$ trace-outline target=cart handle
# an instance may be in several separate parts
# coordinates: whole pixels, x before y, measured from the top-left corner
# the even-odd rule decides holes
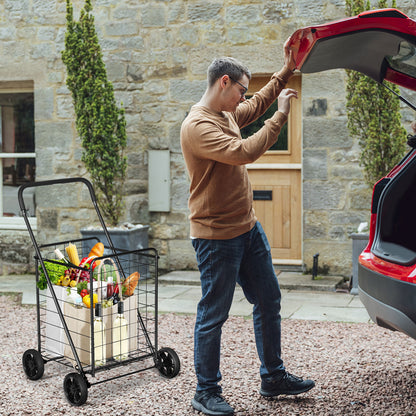
[[[118,256],[108,231],[101,213],[97,204],[96,197],[93,187],[90,181],[82,177],[75,177],[73,178],[62,178],[50,180],[29,183],[21,185],[18,190],[18,200],[20,208],[37,256],[41,259],[41,254],[38,246],[30,223],[27,214],[27,210],[23,198],[23,193],[26,188],[55,185],[61,184],[81,182],[85,184],[89,191],[92,202],[110,247],[112,252],[115,256],[119,269],[125,278],[124,272],[120,264]]]
[[[84,178],[80,177],[76,177],[72,178],[62,178],[50,180],[34,182],[29,183],[21,185],[18,190],[18,200],[21,211],[27,212],[24,202],[23,197],[23,191],[27,188],[45,186],[69,183],[82,182],[86,185],[89,190],[94,205],[96,205],[96,198],[94,190],[92,186],[91,182]]]

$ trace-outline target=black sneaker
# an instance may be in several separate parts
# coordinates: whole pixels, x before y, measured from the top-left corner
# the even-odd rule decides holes
[[[225,400],[218,392],[206,391],[197,392],[191,402],[194,409],[203,413],[207,415],[218,416],[229,416],[234,415],[234,410]]]
[[[271,397],[283,394],[288,395],[295,395],[309,391],[311,389],[315,386],[315,382],[312,380],[304,380],[285,371],[283,377],[275,381],[269,382],[262,380],[260,394],[265,397]]]

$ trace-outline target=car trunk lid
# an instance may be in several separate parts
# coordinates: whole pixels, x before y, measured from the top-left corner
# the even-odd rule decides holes
[[[297,30],[291,37],[290,44],[294,51],[294,57],[297,69],[304,73],[311,73],[340,68],[356,70],[381,83],[386,80],[406,88],[416,91],[416,22],[396,9],[382,9],[363,13],[357,16],[322,25],[308,27]]]

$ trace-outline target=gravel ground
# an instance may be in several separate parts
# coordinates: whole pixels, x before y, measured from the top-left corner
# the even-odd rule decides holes
[[[258,360],[256,355],[251,320],[238,317],[230,317],[224,327],[222,365],[224,396],[235,409],[237,416],[306,415],[412,415],[416,413],[415,378],[416,342],[402,334],[381,329],[373,324],[356,324],[287,320],[282,321],[283,345],[283,357],[289,371],[301,376],[313,378],[316,382],[316,387],[308,393],[297,397],[283,396],[277,399],[263,399],[259,394]],[[44,376],[39,381],[29,381],[22,370],[21,358],[25,350],[36,347],[35,307],[22,307],[12,296],[0,296],[1,354],[0,415],[113,415],[168,416],[197,415],[189,405],[194,393],[195,381],[192,358],[194,316],[168,314],[159,316],[159,347],[166,346],[173,348],[181,358],[181,371],[176,378],[169,380],[162,378],[155,369],[92,386],[89,390],[87,403],[80,407],[73,407],[65,400],[62,383],[65,376],[69,371],[67,367],[54,363],[46,363]]]

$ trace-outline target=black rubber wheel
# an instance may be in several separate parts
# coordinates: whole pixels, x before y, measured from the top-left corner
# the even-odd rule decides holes
[[[76,406],[80,406],[84,404],[87,400],[88,394],[88,388],[87,383],[84,377],[78,373],[71,373],[66,375],[63,383],[63,387],[67,400],[72,404]]]
[[[159,371],[163,376],[167,378],[172,378],[179,374],[180,368],[180,361],[178,356],[174,350],[170,348],[163,348],[158,351],[157,355],[158,355],[157,367]]]
[[[38,380],[43,376],[44,372],[44,363],[43,359],[41,355],[38,350],[32,349],[28,349],[30,350],[25,351],[22,358],[22,362],[24,371],[27,377],[31,380]]]

